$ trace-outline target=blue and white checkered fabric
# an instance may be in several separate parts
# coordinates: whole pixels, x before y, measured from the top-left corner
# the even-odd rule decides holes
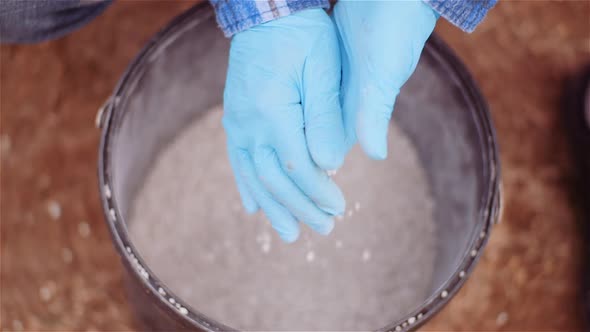
[[[215,9],[217,16],[217,20],[225,35],[229,37],[236,33],[256,25],[276,19],[304,9],[315,8],[329,8],[330,4],[328,0],[212,0],[210,1]]]
[[[255,25],[276,19],[304,9],[313,8],[330,8],[330,0],[210,0],[216,12],[218,22],[225,35],[229,37],[236,33]],[[498,0],[423,0],[442,16],[463,30],[470,32],[481,22],[487,13],[495,4]],[[412,1],[410,0],[376,0],[380,1]]]
[[[472,32],[476,27],[484,18],[488,11],[496,4],[497,0],[423,0],[428,4],[443,17],[453,24],[465,31]]]

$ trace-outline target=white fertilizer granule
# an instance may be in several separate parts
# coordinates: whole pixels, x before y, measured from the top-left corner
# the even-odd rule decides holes
[[[53,220],[58,220],[61,216],[62,211],[59,203],[53,200],[50,200],[47,205],[47,209],[48,213]]]
[[[372,161],[356,146],[348,156],[344,165],[332,178],[341,186],[348,203],[347,212],[329,236],[316,235],[303,225],[300,239],[294,244],[282,243],[262,214],[248,215],[239,207],[240,201],[226,155],[225,138],[221,125],[221,109],[217,108],[196,120],[161,152],[137,195],[128,227],[133,241],[152,272],[191,307],[230,327],[247,330],[341,330],[352,331],[377,329],[400,318],[418,306],[430,293],[434,268],[436,235],[433,217],[434,206],[426,176],[412,144],[396,126],[391,127],[389,140],[389,158],[385,161]]]
[[[313,251],[309,251],[306,255],[306,260],[309,262],[313,262],[315,258],[315,253]]]

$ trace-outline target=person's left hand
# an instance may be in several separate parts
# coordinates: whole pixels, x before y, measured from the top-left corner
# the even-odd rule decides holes
[[[385,159],[387,155],[387,134],[389,123],[395,100],[402,86],[414,71],[425,43],[434,28],[439,14],[421,0],[406,0],[402,1],[386,0],[373,1],[339,0],[334,8],[333,17],[339,32],[342,63],[343,67],[341,97],[348,145],[351,146],[358,140],[365,153],[373,159]]]

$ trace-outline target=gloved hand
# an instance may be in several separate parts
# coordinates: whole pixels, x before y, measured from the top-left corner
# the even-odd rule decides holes
[[[339,33],[341,54],[343,67],[341,96],[347,139],[349,147],[358,140],[366,154],[375,159],[385,159],[387,155],[387,131],[395,100],[401,88],[415,69],[426,40],[433,31],[438,15],[426,4],[419,0],[399,1],[354,1],[341,0],[335,5],[333,17]]]
[[[339,98],[341,65],[336,30],[329,16],[321,9],[308,9],[248,29],[235,35],[231,42],[228,71],[224,96],[224,109],[223,124],[227,135],[229,157],[244,207],[251,214],[261,208],[283,240],[291,243],[297,239],[299,232],[298,220],[302,221],[321,234],[328,234],[334,226],[332,215],[343,214],[345,203],[342,193],[323,170],[335,169],[341,166],[346,151],[344,130]]]

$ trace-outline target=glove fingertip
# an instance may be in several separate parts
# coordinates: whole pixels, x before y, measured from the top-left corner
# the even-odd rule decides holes
[[[320,209],[329,214],[333,216],[336,216],[343,215],[345,211],[346,207],[346,202],[344,197],[342,193],[338,191],[338,197],[335,198],[331,200],[331,206],[327,206],[324,204],[318,204],[316,201],[316,204]]]
[[[242,199],[242,204],[247,214],[253,214],[259,211],[259,205],[253,200],[248,200]]]
[[[375,160],[383,160],[387,158],[387,131],[389,123],[388,119],[377,119],[370,117],[359,117],[359,125],[357,129],[357,136],[360,144],[364,152],[371,158]]]
[[[391,106],[385,106],[373,104],[366,105],[357,115],[357,126],[356,133],[360,144],[365,153],[371,158],[377,160],[382,160],[386,159],[388,154],[387,147],[387,137],[390,124],[390,120],[393,109],[393,102],[391,102]]]
[[[309,107],[306,109],[307,113],[305,130],[307,143],[311,156],[317,166],[324,170],[336,169],[342,166],[346,153],[346,137],[341,115],[341,110],[337,101],[333,101],[320,109],[331,110],[323,113],[316,108]],[[311,116],[314,113],[322,115]]]
[[[235,180],[242,205],[248,214],[252,214],[258,211],[260,207],[259,206],[252,193],[248,187],[245,182],[246,180],[244,176],[244,165],[249,162],[248,159],[244,159],[244,156],[230,149],[229,154],[230,162],[232,166],[233,171]]]
[[[363,142],[361,139],[361,145],[366,154],[372,159],[377,160],[385,160],[387,157],[388,153],[387,149],[387,145],[384,141],[383,143],[379,142]]]
[[[312,228],[319,234],[325,236],[329,235],[333,230],[335,226],[335,222],[334,222],[333,218],[329,218],[324,222],[320,225],[316,225]]]
[[[279,237],[286,243],[291,244],[289,243],[293,243],[299,238],[299,234],[300,234],[297,230],[297,232],[285,233],[279,233]]]
[[[240,174],[236,174],[236,181],[238,189],[242,204],[244,208],[248,214],[253,214],[257,212],[260,208],[260,207],[247,185],[245,185],[244,180]]]
[[[319,151],[315,149],[311,149],[310,153],[311,153],[313,159],[317,166],[324,170],[334,170],[339,169],[343,165],[345,157],[345,153],[346,149],[343,147],[337,146],[339,147],[333,147],[328,149],[324,149]]]
[[[321,210],[333,216],[340,216],[344,214],[345,210],[345,203],[341,203],[343,204],[337,204],[337,206],[336,207],[318,206]]]

